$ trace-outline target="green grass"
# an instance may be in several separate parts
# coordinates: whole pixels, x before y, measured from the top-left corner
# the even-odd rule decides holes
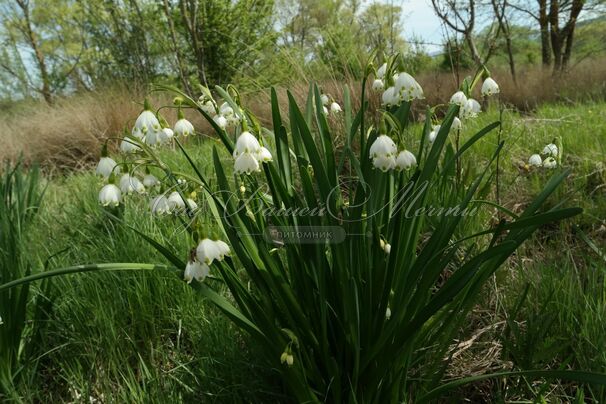
[[[261,360],[253,345],[223,316],[171,273],[150,272],[81,274],[55,278],[45,295],[52,299],[47,321],[41,327],[42,336],[16,390],[24,401],[83,401],[92,396],[108,402],[171,402],[175,401],[240,402],[287,401],[274,373]],[[606,338],[606,264],[579,235],[576,225],[604,252],[605,247],[606,186],[604,160],[606,153],[606,103],[570,106],[544,106],[532,116],[522,116],[505,110],[502,138],[507,142],[501,161],[501,200],[506,207],[517,213],[536,195],[549,177],[544,173],[527,173],[518,166],[556,137],[561,137],[564,148],[563,164],[572,168],[573,174],[549,201],[547,208],[563,200],[566,206],[582,206],[586,212],[576,219],[541,231],[508,264],[489,289],[469,323],[459,334],[465,340],[481,327],[509,318],[519,321],[519,329],[508,328],[509,339],[499,359],[512,362],[515,368],[570,368],[580,370],[606,371],[603,343]],[[89,173],[73,173],[50,179],[42,210],[30,232],[28,250],[36,266],[54,268],[77,264],[111,262],[165,263],[164,259],[126,227],[111,220],[97,206],[98,179]],[[174,218],[151,219],[145,198],[129,197],[122,220],[170,246],[179,257],[188,250],[186,234],[175,231]],[[520,382],[515,397],[556,399],[576,395],[576,385],[561,384],[548,393]],[[497,143],[496,132],[474,146],[468,171],[478,170],[491,155]],[[211,168],[210,150],[214,140],[188,142],[187,151],[208,173]],[[492,109],[464,130],[463,139],[499,117],[498,110]],[[163,159],[188,171],[182,154],[162,151]],[[468,386],[459,392],[464,397],[487,394],[484,386]],[[496,213],[488,207],[465,226],[474,227]],[[493,397],[511,398],[514,393],[502,391],[496,382],[488,390]],[[482,337],[498,343],[503,328],[498,328]],[[604,393],[595,388],[586,390],[586,396]],[[528,292],[517,310],[516,306],[528,284]],[[32,288],[33,293],[42,293],[38,285]],[[541,327],[549,323],[548,333]]]

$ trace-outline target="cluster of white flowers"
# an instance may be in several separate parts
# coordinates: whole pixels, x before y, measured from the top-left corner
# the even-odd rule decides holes
[[[441,125],[434,125],[433,124],[432,129],[428,135],[428,139],[429,143],[433,143],[437,137],[438,133],[441,129]],[[462,129],[462,124],[461,120],[457,117],[454,117],[453,122],[450,128],[451,132],[453,130],[458,131]]]
[[[545,146],[541,154],[534,154],[530,156],[528,162],[528,166],[533,167],[543,167],[549,169],[556,168],[558,164],[556,159],[559,155],[559,151],[558,147],[553,142]],[[541,155],[545,156],[544,160]]]
[[[235,160],[234,167],[235,172],[240,174],[244,173],[249,174],[253,172],[260,171],[260,163],[267,163],[272,161],[272,154],[268,149],[262,146],[254,135],[247,131],[244,131],[239,135],[233,152],[233,156]]]
[[[394,169],[403,170],[407,170],[416,165],[417,163],[415,155],[407,150],[403,150],[398,153],[396,145],[390,137],[386,135],[379,135],[370,148],[370,157],[373,161],[374,167],[379,169],[384,172]]]
[[[235,111],[228,102],[223,102],[220,106],[212,99],[205,95],[201,95],[198,100],[199,107],[208,115],[211,116],[215,124],[220,128],[224,130],[233,127],[235,127],[241,123],[242,119],[242,110]]]
[[[422,88],[416,80],[409,74],[405,72],[395,72],[389,80],[386,76],[387,72],[387,65],[385,62],[377,71],[375,79],[372,84],[372,89],[376,91],[383,91],[382,96],[382,104],[386,106],[392,106],[397,105],[404,101],[409,102],[415,99],[423,99],[424,96]],[[392,84],[385,89],[387,83]]]
[[[323,106],[323,111],[325,115],[328,115],[330,111],[330,113],[335,114],[342,112],[342,110],[341,106],[328,95],[326,94],[321,94],[320,98]]]
[[[140,151],[140,147],[134,139],[142,142],[149,146],[157,146],[168,143],[172,140],[174,136],[187,136],[195,134],[194,126],[185,118],[180,110],[178,119],[174,126],[174,129],[161,125],[160,120],[151,110],[146,100],[145,108],[137,118],[131,132],[132,137],[125,136],[120,145],[120,150],[124,153],[132,153]]]
[[[463,91],[457,91],[450,97],[450,103],[460,107],[459,113],[459,117],[463,119],[475,118],[481,111],[481,106],[479,102],[472,98],[468,98]],[[498,84],[492,78],[488,77],[483,83],[481,90],[481,94],[484,96],[491,96],[499,93],[500,91]],[[453,122],[453,127],[455,127],[455,122]]]
[[[187,283],[191,283],[194,279],[199,282],[202,282],[210,272],[210,265],[215,261],[221,261],[231,253],[228,244],[220,240],[212,240],[208,238],[204,238],[198,245],[187,264],[184,273],[184,279]]]

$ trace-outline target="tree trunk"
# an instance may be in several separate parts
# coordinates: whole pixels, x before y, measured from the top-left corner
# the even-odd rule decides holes
[[[559,26],[559,0],[550,0],[549,14],[550,34],[551,44],[554,60],[553,68],[554,72],[560,71],[562,62],[562,43]]]
[[[16,0],[23,13],[25,22],[25,31],[30,45],[34,53],[40,74],[40,78],[42,82],[42,86],[39,90],[45,100],[49,105],[52,104],[53,99],[50,87],[50,81],[44,55],[40,49],[38,44],[31,24],[29,6],[29,2],[26,0]]]
[[[181,53],[178,46],[177,38],[168,0],[163,0],[164,7],[164,11],[166,15],[168,22],[169,30],[177,64],[177,67],[181,82],[183,86],[186,93],[191,96],[193,95],[186,75],[182,60]]]
[[[539,18],[538,20],[540,28],[541,50],[542,59],[542,63],[544,67],[549,67],[551,64],[551,49],[549,35],[549,21],[547,11],[547,0],[538,0],[539,10]]]
[[[572,48],[577,19],[584,5],[584,0],[573,0],[571,10],[570,17],[565,27],[563,34],[565,41],[565,48],[562,59],[562,64],[561,69],[566,69],[571,58]]]
[[[197,16],[197,5],[196,0],[192,0],[188,4],[189,11],[187,10],[185,2],[188,0],[180,0],[181,11],[183,22],[189,35],[190,43],[196,59],[196,63],[199,81],[207,87],[208,86],[205,69],[204,59],[204,52],[198,37]]]

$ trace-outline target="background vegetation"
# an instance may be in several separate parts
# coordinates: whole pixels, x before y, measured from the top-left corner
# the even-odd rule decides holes
[[[341,102],[342,87],[350,85],[356,103],[359,80],[371,52],[403,51],[409,68],[423,87],[431,105],[446,101],[480,58],[501,85],[505,147],[502,162],[502,204],[519,213],[546,181],[545,174],[529,174],[523,166],[529,156],[557,137],[563,138],[563,164],[574,172],[550,203],[584,207],[584,215],[540,232],[498,272],[448,351],[447,376],[452,378],[508,369],[574,369],[606,372],[606,178],[606,69],[605,56],[606,24],[599,1],[581,2],[579,14],[570,25],[576,1],[541,0],[526,10],[526,2],[476,2],[473,26],[467,12],[457,24],[452,10],[470,10],[468,2],[436,2],[435,6],[457,29],[444,22],[443,52],[429,54],[421,40],[402,37],[402,27],[406,22],[407,3],[324,0],[232,0],[111,0],[99,1],[43,0],[0,0],[0,103],[0,160],[15,160],[23,153],[26,165],[41,164],[43,177],[31,179],[44,194],[39,211],[37,201],[28,201],[37,211],[17,239],[8,239],[5,227],[0,238],[0,273],[3,284],[10,267],[22,272],[95,262],[163,262],[162,258],[127,229],[111,224],[97,208],[98,180],[88,171],[98,157],[100,143],[130,125],[141,107],[138,103],[153,83],[173,83],[198,96],[197,84],[237,83],[244,91],[245,102],[269,125],[268,85],[289,88],[302,97],[312,80]],[[31,287],[22,344],[14,385],[0,389],[0,400],[88,402],[136,401],[289,402],[271,369],[263,362],[248,339],[172,274],[123,272],[63,277]],[[605,394],[600,388],[563,382],[501,378],[464,387],[445,400],[506,401],[522,400],[601,401]],[[127,209],[126,221],[184,251],[188,248],[183,236],[172,231],[171,219],[153,220],[141,210]],[[216,139],[209,137],[203,123],[189,116],[201,134],[185,147],[209,171],[209,153]],[[463,133],[465,137],[500,117],[499,105],[495,104]],[[487,161],[498,140],[492,136],[472,150],[475,161]],[[12,314],[0,291],[0,346],[8,340],[2,332]],[[570,42],[570,55],[566,63],[551,42],[560,40],[563,52]],[[22,253],[15,258],[5,246],[17,246]],[[164,160],[181,158],[166,149]],[[0,223],[12,222],[2,208]],[[422,103],[414,113],[418,118],[424,111]]]

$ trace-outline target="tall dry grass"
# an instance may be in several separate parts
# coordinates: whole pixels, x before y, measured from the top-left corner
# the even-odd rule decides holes
[[[80,94],[58,99],[54,105],[49,106],[42,102],[20,103],[9,110],[0,113],[0,137],[2,144],[0,151],[0,161],[7,159],[15,160],[22,153],[26,161],[37,161],[47,168],[76,169],[89,165],[98,158],[101,143],[112,137],[119,137],[124,126],[131,126],[141,108],[143,94],[120,87],[98,92]],[[588,100],[601,101],[606,100],[606,63],[602,60],[582,62],[566,73],[555,76],[550,72],[537,67],[520,70],[518,77],[518,84],[514,83],[508,71],[504,69],[495,69],[491,72],[501,87],[501,100],[513,107],[523,111],[531,111],[543,103],[571,103]],[[447,101],[458,85],[456,75],[444,72],[427,72],[416,77],[424,89],[427,99],[415,104],[415,111],[421,120],[426,105],[436,105]],[[259,90],[243,95],[244,103],[258,116],[263,124],[271,126],[271,110],[268,90]],[[359,82],[353,78],[342,81],[334,79],[320,81],[322,91],[332,95],[338,103],[343,103],[343,86],[349,87],[353,105],[359,105],[360,95]],[[310,83],[304,81],[288,85],[295,98],[300,101],[306,98]],[[201,132],[210,133],[209,129],[196,113],[186,114]],[[154,93],[152,99],[154,105],[171,105],[170,94],[161,95]],[[174,122],[175,114],[173,110],[162,109],[170,124]],[[277,88],[282,105],[286,105],[286,88]],[[380,101],[380,96],[376,94],[368,99],[375,108]],[[459,76],[459,81],[472,72],[462,72]]]

